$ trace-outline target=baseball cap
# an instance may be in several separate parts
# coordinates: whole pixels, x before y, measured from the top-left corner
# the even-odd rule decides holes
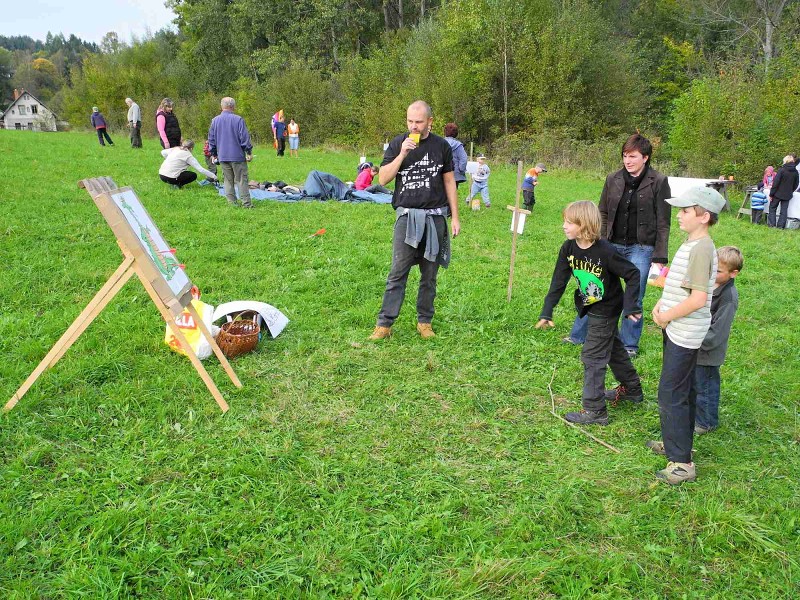
[[[547,172],[547,170],[545,167],[544,163],[537,163],[535,166],[535,168],[542,172]]]
[[[476,157],[476,158],[480,159],[481,158],[486,158],[484,153],[478,153]]]
[[[93,112],[99,112],[99,108],[96,106],[95,106],[92,108]]]
[[[709,187],[693,187],[688,189],[678,196],[666,200],[670,205],[681,208],[693,206],[699,206],[711,212],[718,214],[722,211],[725,206],[725,200],[721,194],[714,189]]]

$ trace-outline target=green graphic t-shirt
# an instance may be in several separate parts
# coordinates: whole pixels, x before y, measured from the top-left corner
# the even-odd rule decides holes
[[[552,312],[561,297],[571,277],[577,282],[577,288],[574,295],[576,309],[581,317],[586,314],[605,317],[618,318],[621,312],[626,315],[642,312],[638,302],[638,293],[640,282],[639,270],[629,261],[619,254],[611,244],[603,240],[599,240],[586,249],[581,248],[575,240],[567,240],[561,247],[554,270],[549,291],[545,299],[540,319],[552,320]],[[623,291],[621,280],[625,280],[625,290]]]

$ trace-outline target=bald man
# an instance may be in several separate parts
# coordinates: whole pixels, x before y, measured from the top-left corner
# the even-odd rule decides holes
[[[408,275],[413,265],[419,265],[420,281],[417,299],[417,332],[425,339],[435,337],[431,324],[434,313],[438,268],[448,266],[450,258],[450,238],[448,233],[447,216],[451,217],[450,230],[453,237],[459,234],[460,226],[452,149],[445,139],[431,133],[433,118],[431,108],[426,102],[416,101],[407,108],[407,132],[397,135],[389,144],[380,167],[379,182],[384,186],[394,179],[395,185],[392,201],[395,217],[392,251],[392,262],[376,327],[369,339],[380,340],[390,336],[404,299]]]

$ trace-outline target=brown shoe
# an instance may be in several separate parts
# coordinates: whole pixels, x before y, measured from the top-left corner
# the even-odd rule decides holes
[[[417,330],[420,335],[423,339],[430,339],[435,337],[435,334],[430,323],[417,323]]]
[[[376,326],[372,334],[367,339],[373,341],[385,339],[391,336],[392,332],[390,327]]]
[[[692,482],[696,480],[696,471],[694,463],[688,463],[668,462],[667,467],[657,472],[656,477],[660,480],[664,481],[672,485],[679,485],[685,482]]]

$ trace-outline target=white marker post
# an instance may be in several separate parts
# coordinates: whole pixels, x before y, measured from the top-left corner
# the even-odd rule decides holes
[[[519,208],[523,171],[523,161],[518,161],[517,184],[515,206],[508,205],[507,209],[512,211],[512,245],[510,263],[510,271],[507,295],[507,301],[510,302],[512,294],[514,271],[516,252],[517,235],[522,232],[520,225],[524,226],[524,221],[525,215],[530,215],[531,211]]]

